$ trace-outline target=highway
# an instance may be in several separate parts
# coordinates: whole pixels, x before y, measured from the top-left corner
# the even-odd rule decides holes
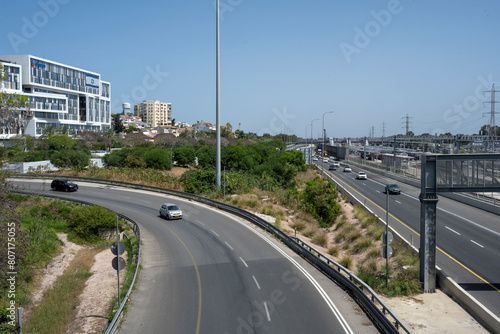
[[[197,203],[150,192],[90,183],[79,183],[79,191],[72,193],[50,191],[48,184],[34,180],[26,182],[15,180],[14,184],[32,191],[92,202],[131,217],[140,225],[143,244],[140,277],[120,333],[352,333],[379,333],[350,297],[334,283],[302,259],[258,228],[241,219]],[[183,220],[166,220],[159,217],[158,210],[163,202],[174,202],[180,206],[184,214]]]
[[[500,219],[497,215],[439,196],[437,216],[437,265],[449,276],[496,315],[500,317]],[[389,225],[393,228],[418,249],[419,245],[420,219],[420,202],[418,198],[420,189],[379,175],[352,165],[352,173],[343,172],[343,165],[335,171],[328,171],[329,163],[324,163],[324,171],[332,176],[334,180],[351,192],[376,214],[384,220],[386,216],[386,195],[383,188],[386,183],[398,183],[402,191],[401,195],[389,195]],[[357,180],[355,177],[358,171],[365,171],[368,176],[368,180]],[[324,162],[318,162],[319,167]]]

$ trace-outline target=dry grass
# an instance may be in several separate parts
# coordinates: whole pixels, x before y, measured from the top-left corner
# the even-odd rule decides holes
[[[32,310],[29,317],[23,324],[23,332],[29,333],[52,334],[65,333],[68,325],[72,322],[75,313],[74,311],[79,302],[79,297],[85,287],[85,283],[92,274],[90,270],[94,262],[94,256],[104,248],[85,248],[78,252],[66,271],[56,281],[51,289],[47,291],[42,301],[37,307]]]

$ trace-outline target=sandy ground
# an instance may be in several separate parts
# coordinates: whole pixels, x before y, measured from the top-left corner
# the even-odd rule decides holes
[[[68,329],[67,333],[75,334],[84,333],[102,333],[106,329],[108,322],[108,310],[109,304],[113,296],[117,294],[117,277],[116,272],[111,265],[111,261],[114,256],[109,249],[107,249],[95,255],[95,262],[91,269],[92,274],[87,281],[85,289],[80,297],[80,302],[76,309],[76,313],[75,320]],[[40,282],[31,297],[32,302],[30,309],[38,305],[42,299],[44,294],[52,285],[64,272],[76,255],[83,247],[67,240],[67,234],[59,233],[58,237],[64,244],[62,253],[53,259],[49,265],[40,272]],[[25,318],[29,316],[29,308],[24,314]],[[126,252],[121,256],[126,258]]]
[[[76,309],[76,318],[67,331],[68,334],[103,333],[107,327],[108,323],[108,312],[109,304],[113,297],[117,295],[117,273],[112,267],[111,263],[114,257],[110,250],[107,249],[95,255],[95,262],[90,271],[94,274],[86,281],[86,286],[80,297],[80,302]],[[126,272],[122,269],[119,282],[123,283],[123,278]],[[126,252],[120,256],[125,259],[127,255]]]

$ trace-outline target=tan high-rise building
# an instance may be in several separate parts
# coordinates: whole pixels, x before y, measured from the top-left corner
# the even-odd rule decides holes
[[[171,103],[167,103],[161,102],[157,100],[153,100],[149,101],[144,101],[141,103],[134,105],[134,114],[142,118],[142,121],[149,124],[153,127],[171,125],[172,117],[172,108]]]

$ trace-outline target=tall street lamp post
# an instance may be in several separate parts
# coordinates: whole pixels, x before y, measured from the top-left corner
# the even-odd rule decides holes
[[[330,113],[334,113],[334,111],[324,112],[322,119],[322,134],[323,138],[322,143],[322,158],[324,157],[325,141],[325,135],[324,122],[324,118],[326,114]],[[322,159],[322,170],[321,177],[323,177],[324,171],[324,164]]]
[[[311,122],[311,145],[312,143],[314,148],[313,139],[313,122],[317,120],[320,120],[318,119],[313,119]],[[310,151],[311,153],[311,163],[312,161],[312,147]]]

